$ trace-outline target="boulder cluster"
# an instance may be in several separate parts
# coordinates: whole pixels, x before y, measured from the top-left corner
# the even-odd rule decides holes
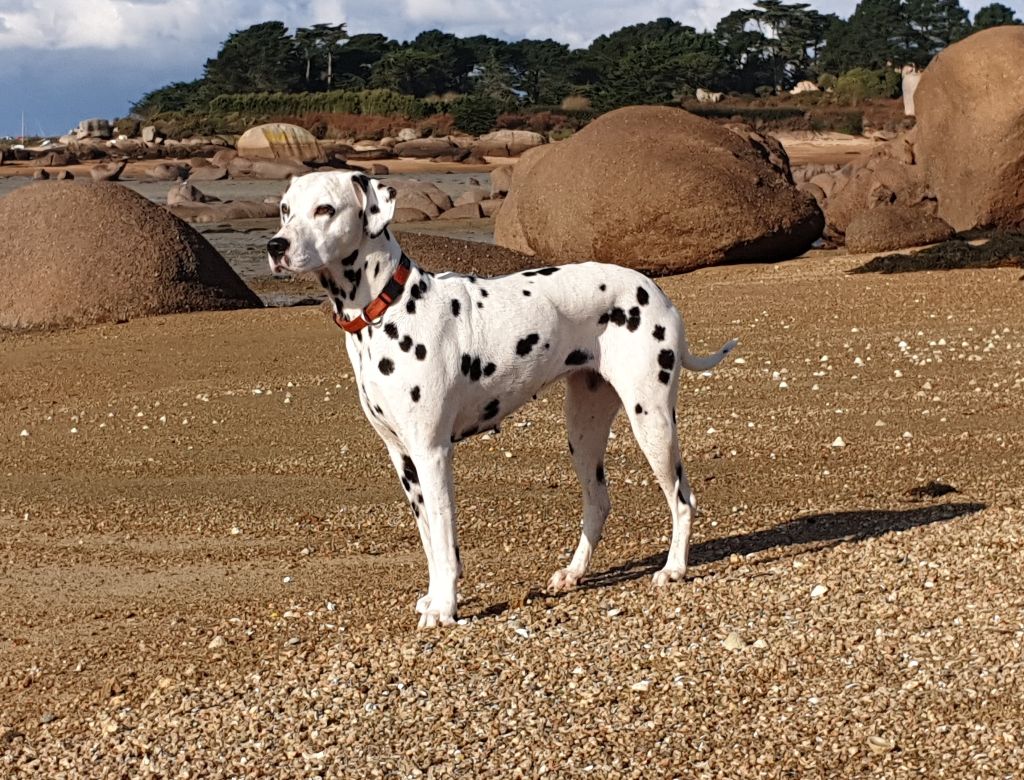
[[[810,167],[796,173],[800,188],[815,196],[826,217],[825,236],[856,251],[881,251],[943,240],[957,231],[993,228],[1018,231],[1024,226],[1024,148],[1021,144],[1021,129],[1024,125],[1024,27],[996,27],[973,35],[941,51],[922,74],[914,95],[916,127],[846,166]]]

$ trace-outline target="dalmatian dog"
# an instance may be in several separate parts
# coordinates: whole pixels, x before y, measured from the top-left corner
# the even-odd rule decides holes
[[[696,504],[681,461],[676,426],[676,398],[681,368],[702,372],[716,366],[737,344],[733,339],[711,356],[697,357],[689,352],[680,314],[654,281],[630,269],[592,262],[534,269],[495,278],[425,272],[405,255],[388,227],[396,208],[396,190],[360,172],[315,172],[293,179],[280,203],[281,228],[267,245],[272,271],[316,275],[332,300],[337,324],[343,328],[363,412],[386,446],[416,520],[427,561],[430,587],[416,605],[421,629],[454,623],[457,612],[457,582],[461,574],[456,525],[452,459],[455,442],[493,429],[546,386],[564,377],[569,450],[583,491],[582,537],[569,564],[553,573],[547,586],[552,593],[573,588],[583,577],[600,538],[610,506],[603,461],[612,422],[621,406],[667,500],[672,520],[672,537],[666,563],[652,578],[657,587],[681,579],[686,571],[690,532]]]

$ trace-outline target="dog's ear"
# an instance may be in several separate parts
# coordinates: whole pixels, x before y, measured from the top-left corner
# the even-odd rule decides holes
[[[371,179],[361,173],[352,177],[352,185],[356,190],[357,197],[363,204],[363,215],[364,231],[368,237],[375,238],[382,233],[393,217],[396,209],[397,193],[395,189],[375,179]]]

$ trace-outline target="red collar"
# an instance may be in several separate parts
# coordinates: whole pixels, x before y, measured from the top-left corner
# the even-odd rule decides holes
[[[402,293],[411,271],[411,260],[403,253],[396,270],[379,295],[365,307],[361,313],[351,320],[346,320],[341,314],[336,312],[333,316],[335,323],[347,333],[355,333],[378,321],[387,309]]]

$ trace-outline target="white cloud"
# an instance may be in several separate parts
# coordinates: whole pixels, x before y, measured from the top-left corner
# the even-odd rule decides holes
[[[350,32],[380,32],[404,40],[425,29],[438,28],[462,35],[487,34],[505,38],[551,38],[581,47],[597,36],[630,24],[667,16],[700,29],[710,29],[729,11],[753,4],[740,0],[616,0],[607,3],[588,0],[520,0],[514,4],[504,0],[394,0],[389,4],[349,0],[90,0],[0,0],[0,14],[6,25],[0,27],[0,48],[67,49],[79,48],[138,49],[151,58],[195,57],[200,62],[215,52],[218,44],[231,32],[261,21],[280,20],[292,27],[321,22],[348,22]],[[819,0],[813,7],[849,16],[856,0]],[[975,10],[990,0],[966,0],[965,6]],[[1008,4],[1021,14],[1024,0],[1014,0]]]

